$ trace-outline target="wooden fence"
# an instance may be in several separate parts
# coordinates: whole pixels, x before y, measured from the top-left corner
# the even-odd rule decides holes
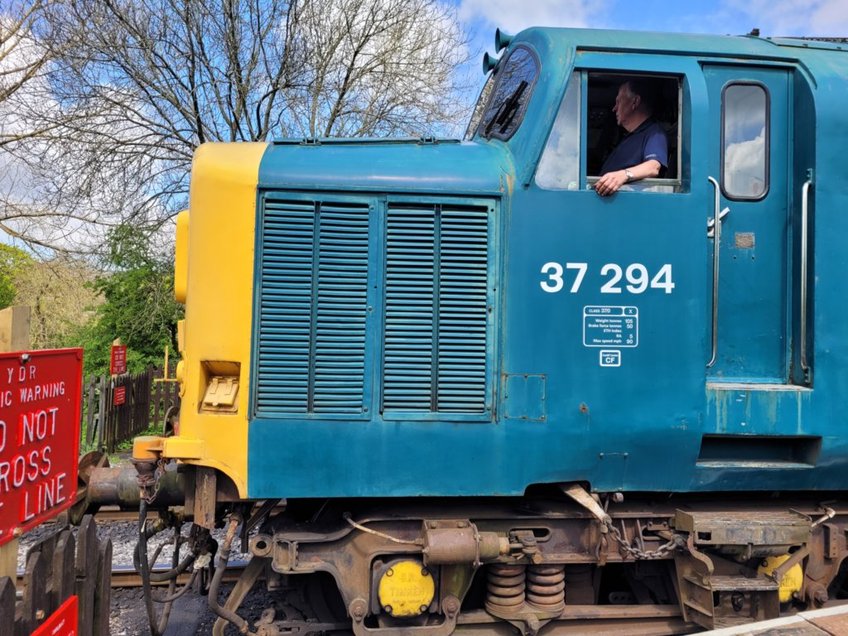
[[[75,538],[69,527],[57,527],[57,531],[32,547],[27,553],[22,599],[16,600],[16,583],[11,577],[0,577],[0,633],[12,636],[28,636],[73,595],[78,599],[78,635],[108,636],[111,594],[112,540],[99,541],[93,516],[86,515]]]
[[[88,448],[104,449],[109,453],[113,452],[121,442],[126,441],[152,427],[163,429],[169,408],[179,406],[179,389],[177,383],[169,381],[155,381],[163,376],[161,370],[151,369],[141,373],[116,376],[92,376],[83,386],[84,414],[86,435],[84,443]]]

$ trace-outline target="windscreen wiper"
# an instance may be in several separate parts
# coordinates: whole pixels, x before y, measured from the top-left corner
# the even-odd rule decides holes
[[[522,80],[507,100],[503,102],[487,125],[484,131],[484,135],[488,138],[491,136],[491,132],[495,125],[498,124],[500,133],[505,132],[517,113],[518,109],[519,101],[523,93],[529,85],[526,80]]]

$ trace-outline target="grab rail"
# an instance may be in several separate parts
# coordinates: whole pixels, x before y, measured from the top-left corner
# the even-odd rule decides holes
[[[710,368],[714,365],[717,359],[718,331],[719,274],[720,266],[720,247],[721,225],[723,216],[727,214],[726,211],[723,215],[720,210],[720,187],[718,181],[712,177],[708,177],[709,182],[713,185],[715,194],[714,201],[714,215],[711,228],[714,247],[713,262],[712,314],[711,343],[711,357],[706,366]]]
[[[809,192],[813,183],[811,178],[802,185],[801,202],[801,235],[800,258],[800,365],[805,377],[805,381],[809,381],[809,372],[810,368],[807,359],[807,319],[808,297],[808,240]]]

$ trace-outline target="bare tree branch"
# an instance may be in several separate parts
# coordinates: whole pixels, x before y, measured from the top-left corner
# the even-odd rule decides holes
[[[68,219],[72,231],[89,228],[89,247],[103,236],[97,227],[110,227],[128,221],[157,227],[186,205],[191,158],[198,145],[207,141],[255,141],[277,136],[368,136],[425,133],[440,125],[457,123],[471,97],[455,70],[467,55],[466,39],[457,21],[454,6],[440,0],[35,0],[36,4],[21,13],[5,41],[15,43],[31,37],[37,46],[24,71],[7,70],[17,83],[13,92],[3,88],[6,69],[0,56],[0,89],[9,93],[1,106],[15,111],[15,125],[0,142],[26,177],[27,189],[0,176],[0,197],[9,209],[45,211],[45,216],[19,213],[0,218],[10,230],[36,244],[55,245],[67,236],[54,221],[48,228],[49,212]]]

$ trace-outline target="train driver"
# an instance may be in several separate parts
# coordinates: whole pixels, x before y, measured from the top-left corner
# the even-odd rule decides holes
[[[652,86],[647,80],[631,79],[620,85],[613,109],[616,117],[617,124],[624,128],[627,134],[604,161],[601,170],[601,176],[594,186],[597,193],[602,196],[609,196],[616,192],[625,184],[642,179],[661,177],[668,167],[668,142],[663,128],[652,116]]]

